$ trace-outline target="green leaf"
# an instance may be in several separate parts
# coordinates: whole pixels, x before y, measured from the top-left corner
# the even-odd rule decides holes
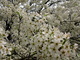
[[[67,39],[64,38],[64,40],[62,44],[64,45],[67,40]]]
[[[1,22],[3,17],[1,16],[0,16],[0,20]]]
[[[20,13],[17,11],[16,13],[20,16]]]

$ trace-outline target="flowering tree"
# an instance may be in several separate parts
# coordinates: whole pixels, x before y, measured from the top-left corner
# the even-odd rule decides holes
[[[80,30],[79,9],[79,3],[80,1],[70,0],[72,1],[66,0],[1,0],[0,3],[0,36],[0,51],[1,55],[0,59],[13,60],[46,60],[79,60],[79,58],[76,51],[78,47],[78,46],[75,41],[78,39],[75,39],[74,44],[70,44],[73,42],[73,37],[75,37],[80,34]],[[6,44],[6,48],[5,46]],[[71,40],[71,43],[70,42]]]

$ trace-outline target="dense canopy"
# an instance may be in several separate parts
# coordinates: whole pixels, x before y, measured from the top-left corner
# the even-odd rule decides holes
[[[0,0],[0,60],[80,60],[80,27],[80,7],[80,1],[78,0]]]

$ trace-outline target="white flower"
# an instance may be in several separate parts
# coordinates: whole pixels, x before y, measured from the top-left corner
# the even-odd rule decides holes
[[[3,28],[0,27],[0,34],[3,34],[4,33]]]
[[[74,45],[74,46],[75,51],[78,47],[78,44],[76,42]]]
[[[69,39],[71,35],[69,34],[71,33],[65,33],[63,36],[64,38]]]
[[[6,42],[4,41],[0,41],[0,44],[6,44]]]

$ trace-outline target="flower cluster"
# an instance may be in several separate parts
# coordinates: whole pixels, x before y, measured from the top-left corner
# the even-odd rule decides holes
[[[0,9],[0,41],[0,60],[3,56],[4,59],[9,60],[11,59],[16,60],[48,60],[71,60],[76,59],[76,50],[78,47],[79,46],[75,43],[74,45],[71,45],[69,40],[72,35],[72,33],[70,36],[69,29],[73,31],[73,29],[77,31],[78,32],[80,32],[79,30],[80,28],[78,24],[77,28],[75,25],[75,29],[71,26],[74,26],[75,22],[72,21],[75,20],[75,21],[79,20],[79,16],[78,12],[79,10],[76,11],[76,9],[71,8],[67,7],[67,4],[71,2],[65,2],[61,3],[63,5],[56,5],[60,2],[59,1],[45,0],[39,0],[41,1],[35,0],[27,0],[21,1],[23,0],[15,1],[12,0],[12,2],[11,4],[11,0],[1,0],[0,2],[2,5]],[[18,3],[25,5],[23,8],[19,7],[19,5]],[[19,2],[29,1],[25,4]],[[64,32],[62,32],[57,28],[59,28]],[[66,3],[66,6],[62,6],[65,4]],[[78,19],[76,18],[77,16],[78,18]],[[69,10],[71,9],[71,11]],[[72,11],[73,9],[74,11]],[[11,47],[10,45],[11,43]],[[52,8],[53,7],[55,8]],[[71,21],[73,22],[70,22]],[[75,32],[74,33],[75,35]]]
[[[1,54],[0,55],[4,56],[9,54],[10,56],[11,54],[11,52],[12,48],[6,47],[7,42],[3,41],[0,41],[0,52]]]
[[[6,38],[7,35],[1,26],[0,28],[0,58],[2,58],[3,56],[3,58],[8,55],[11,55],[12,48],[9,47],[7,42],[6,42],[4,38]]]
[[[68,39],[70,38],[70,33],[65,33],[65,34],[61,32],[60,32],[58,28],[52,27],[51,26],[47,24],[42,24],[44,25],[41,25],[38,33],[32,37],[31,36],[30,44],[31,52],[33,55],[36,51],[37,54],[35,54],[36,57],[41,60],[50,60],[48,59],[55,60],[61,60],[64,59],[62,60],[72,59],[72,56],[73,58],[76,54],[74,51],[74,49],[71,49],[71,46]]]

